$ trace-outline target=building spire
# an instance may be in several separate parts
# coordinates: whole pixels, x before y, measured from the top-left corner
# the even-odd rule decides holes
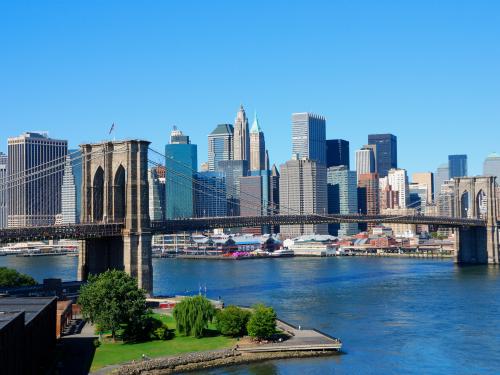
[[[262,130],[259,123],[257,115],[257,113],[255,110],[254,116],[254,120],[251,128],[250,133],[261,133],[262,131]]]

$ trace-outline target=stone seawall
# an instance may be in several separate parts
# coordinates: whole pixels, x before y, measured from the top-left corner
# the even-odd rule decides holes
[[[212,351],[192,353],[171,357],[159,358],[132,364],[124,365],[119,368],[115,369],[110,373],[120,375],[159,375],[207,369],[225,366],[238,365],[266,360],[293,358],[301,358],[325,356],[338,355],[338,353],[333,351],[304,351],[282,352],[246,353],[241,353],[235,350],[228,349],[226,350]]]

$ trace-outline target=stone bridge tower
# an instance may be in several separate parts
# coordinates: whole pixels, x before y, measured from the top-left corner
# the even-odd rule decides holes
[[[499,264],[499,238],[498,223],[499,215],[498,193],[498,188],[496,184],[496,177],[464,177],[455,179],[455,215],[458,217],[480,219],[486,220],[486,227],[464,228],[459,228],[456,233],[456,245],[457,253],[456,262],[461,263]]]
[[[149,209],[148,166],[148,150],[149,142],[140,140],[130,140],[81,145],[82,157],[82,178],[81,223],[123,223],[124,227],[122,237],[90,239],[81,242],[78,269],[78,278],[83,281],[91,274],[96,274],[111,269],[123,270],[138,280],[138,285],[148,292],[152,292],[152,263]]]

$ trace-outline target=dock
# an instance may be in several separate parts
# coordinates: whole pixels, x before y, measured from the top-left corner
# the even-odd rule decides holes
[[[288,334],[290,338],[284,341],[257,345],[243,345],[236,350],[245,353],[274,352],[303,351],[333,351],[337,352],[341,350],[342,346],[341,340],[330,336],[324,333],[314,329],[304,329],[297,327],[278,319],[277,322],[277,328],[282,331]]]

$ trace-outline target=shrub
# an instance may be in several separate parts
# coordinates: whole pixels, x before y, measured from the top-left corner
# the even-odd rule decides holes
[[[202,296],[197,296],[193,297],[187,297],[175,306],[173,313],[174,318],[177,323],[177,330],[182,334],[189,336],[194,336],[200,339],[204,334],[205,330],[208,328],[208,324],[212,321],[215,314],[215,309],[209,300]]]
[[[38,284],[31,276],[20,273],[14,269],[10,269],[6,267],[0,267],[0,287],[11,287],[30,286]]]
[[[247,310],[242,309],[236,306],[228,306],[222,310],[218,311],[216,315],[216,324],[217,328],[223,335],[235,337],[240,337],[246,335],[246,326],[251,316],[251,312]]]
[[[171,330],[169,330],[167,325],[165,324],[162,325],[154,330],[154,337],[159,340],[167,340],[171,339],[173,335]]]
[[[250,318],[247,325],[247,331],[250,336],[260,340],[269,338],[271,336],[276,333],[276,319],[277,317],[276,313],[272,307],[268,307],[262,304],[258,304],[253,307],[253,313]]]

